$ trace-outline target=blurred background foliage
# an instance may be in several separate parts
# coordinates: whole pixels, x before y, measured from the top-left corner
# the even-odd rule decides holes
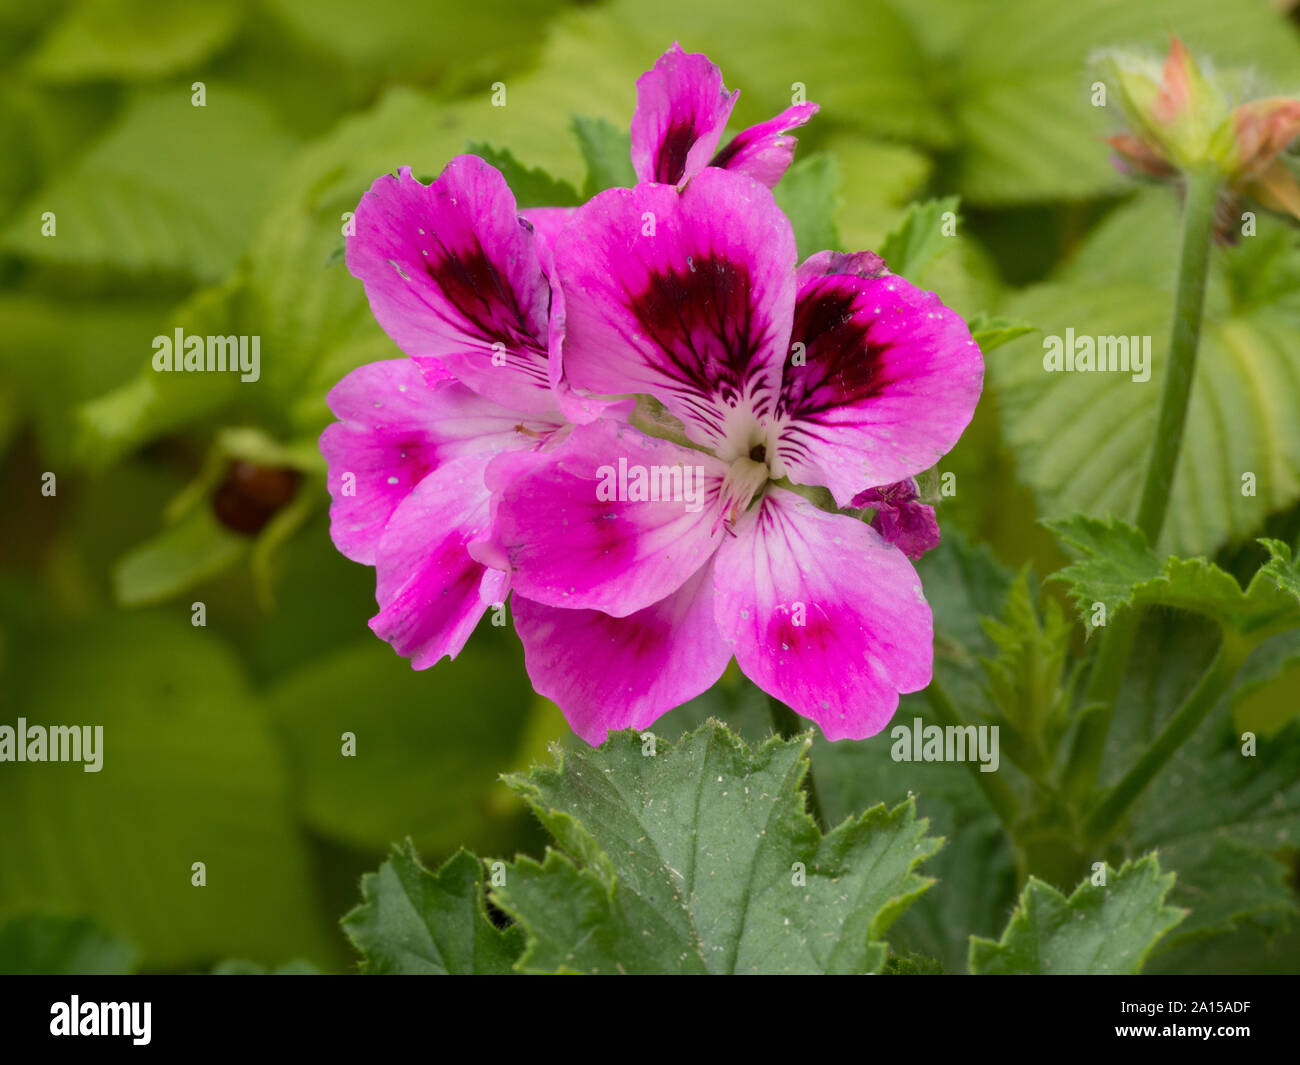
[[[1256,0],[1013,0],[989,6],[958,0],[664,0],[566,4],[535,0],[172,0],[0,0],[0,477],[0,720],[103,723],[107,750],[101,775],[70,765],[0,767],[0,928],[0,969],[78,967],[181,971],[304,962],[333,971],[353,964],[336,922],[391,841],[410,835],[431,864],[462,844],[491,855],[538,848],[541,836],[497,774],[535,762],[566,731],[558,712],[532,694],[510,631],[483,626],[458,661],[418,675],[368,632],[374,574],[332,550],[316,438],[329,419],[324,394],[351,367],[400,354],[372,320],[361,287],[337,260],[342,218],[377,175],[405,164],[430,177],[471,142],[488,143],[581,189],[585,170],[569,125],[576,114],[628,126],[637,78],[674,39],[712,56],[740,96],[736,128],[781,111],[798,81],[823,110],[805,131],[787,184],[835,199],[831,244],[876,248],[914,199],[960,196],[960,233],[918,279],[959,310],[1022,317],[1043,331],[1154,336],[1157,368],[1167,331],[1178,212],[1172,190],[1133,188],[1108,163],[1106,117],[1090,104],[1087,58],[1096,48],[1125,43],[1163,52],[1169,29],[1223,66],[1248,66],[1264,91],[1300,91],[1300,33],[1293,12]],[[986,546],[938,553],[924,572],[937,614],[997,613],[1006,568],[1060,563],[1037,518],[1080,511],[1132,513],[1159,389],[1114,375],[1043,375],[1036,334],[990,354],[986,395],[972,427],[940,469],[957,474],[958,493],[939,504],[948,543]],[[1261,215],[1258,236],[1215,255],[1205,348],[1164,547],[1248,568],[1261,530],[1294,542],[1300,493],[1300,265],[1294,228]],[[935,872],[946,880],[902,924],[909,945],[960,966],[966,933],[995,934],[1008,912],[1016,879],[1005,838],[959,766],[893,764],[883,741],[819,746],[814,757],[833,818],[913,791],[949,843]],[[261,381],[151,372],[151,338],[174,331],[261,336]],[[1176,954],[1168,966],[1260,969],[1294,963],[1296,940],[1276,940],[1277,876],[1251,925],[1207,954]],[[1279,649],[1240,686],[1235,711],[1256,727],[1278,729],[1295,711],[1300,648]],[[714,712],[758,738],[769,729],[753,692],[731,676],[714,692],[660,723],[666,736]],[[296,482],[269,505],[229,471],[236,460],[296,471]],[[1172,694],[1204,654],[1196,634],[1158,631]],[[1144,845],[1198,839],[1195,826],[1155,826]],[[221,496],[261,515],[233,530]],[[1240,495],[1240,471],[1259,474],[1258,495]],[[357,758],[340,757],[342,733],[356,733]],[[207,887],[190,886],[194,861],[206,863]],[[57,496],[41,495],[44,472],[57,474]],[[506,107],[491,106],[493,83],[506,84]],[[42,235],[43,213],[55,212],[57,235]]]

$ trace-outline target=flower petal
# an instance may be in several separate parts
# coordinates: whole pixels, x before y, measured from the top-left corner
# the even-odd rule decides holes
[[[802,274],[791,339],[796,353],[784,375],[778,422],[773,432],[773,476],[789,475],[797,483],[827,486],[841,507],[865,488],[894,483],[933,466],[956,442],[972,416],[982,389],[983,357],[963,320],[932,295],[893,275],[863,277],[855,273]]]
[[[763,437],[759,426],[772,419],[794,302],[795,245],[790,222],[777,207],[770,191],[751,179],[711,167],[696,175],[682,192],[664,184],[606,190],[580,209],[555,248],[556,269],[565,300],[564,372],[574,386],[600,395],[651,394],[682,422],[690,438],[715,450],[725,461],[745,454]]]
[[[880,732],[897,708],[899,694],[920,690],[930,682],[932,661],[932,617],[915,570],[901,552],[885,544],[870,527],[850,517],[825,513],[794,493],[772,487],[759,505],[747,512],[717,554],[715,616],[724,637],[732,643],[739,666],[758,686],[819,725],[828,739],[860,739]]]
[[[393,511],[432,470],[459,456],[528,446],[535,443],[536,435],[554,431],[559,423],[508,410],[480,396],[453,379],[433,379],[409,358],[367,364],[352,371],[330,391],[326,401],[340,420],[326,428],[319,441],[328,466],[327,486],[331,496],[331,537],[341,553],[353,561],[374,565],[376,545]]]
[[[631,125],[631,158],[639,181],[678,185],[705,167],[714,153],[739,93],[725,91],[720,69],[701,53],[685,53],[676,41],[637,82],[637,101]]]
[[[467,544],[485,535],[489,520],[489,495],[484,482],[484,471],[491,454],[481,453],[454,459],[428,475],[395,510],[376,550],[379,613],[370,621],[370,628],[403,656],[410,658],[414,669],[426,669],[445,656],[456,657],[495,594],[504,598],[508,575],[486,569],[468,555]]]
[[[547,374],[547,323],[550,292],[538,258],[532,226],[519,220],[513,195],[501,174],[479,157],[455,157],[428,187],[415,180],[409,167],[377,179],[356,208],[355,233],[347,242],[348,270],[364,283],[372,311],[382,327],[404,352],[420,359],[436,359],[476,391],[512,409],[536,412],[554,410]]]
[[[723,672],[732,655],[714,623],[712,565],[705,565],[673,594],[627,617],[615,618],[598,611],[550,607],[516,595],[512,601],[515,624],[524,647],[526,665],[536,691],[559,705],[574,732],[593,745],[603,743],[609,731],[626,728],[645,729],[664,713],[708,690]]]
[[[807,102],[790,107],[774,118],[743,130],[716,154],[709,165],[748,175],[770,188],[776,185],[790,165],[798,139],[786,134],[790,130],[803,126],[818,112],[818,104]]]
[[[519,215],[527,221],[533,228],[534,233],[544,246],[553,247],[560,232],[570,220],[575,210],[573,207],[533,207],[519,210]]]
[[[548,453],[504,456],[494,464],[489,479],[495,498],[492,551],[479,557],[504,557],[519,595],[553,606],[595,609],[622,618],[671,594],[708,561],[723,534],[718,516],[718,495],[726,468],[708,455],[645,436],[631,426],[604,420],[576,427],[565,442]]]
[[[1252,176],[1263,172],[1300,134],[1300,100],[1281,97],[1254,100],[1239,106],[1232,112],[1227,124],[1233,140],[1229,153],[1233,173],[1238,176]]]

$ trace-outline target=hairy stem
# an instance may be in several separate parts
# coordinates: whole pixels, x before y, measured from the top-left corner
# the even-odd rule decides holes
[[[1155,548],[1163,528],[1179,457],[1193,383],[1203,316],[1205,287],[1220,179],[1213,170],[1188,172],[1172,326],[1159,411],[1136,520],[1148,543]],[[1103,707],[1080,724],[1066,769],[1065,782],[1068,792],[1079,795],[1095,786],[1115,706],[1132,650],[1139,619],[1132,609],[1114,620],[1104,633],[1088,684],[1086,699]]]

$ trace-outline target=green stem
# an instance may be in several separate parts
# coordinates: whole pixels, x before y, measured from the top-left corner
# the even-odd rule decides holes
[[[1203,316],[1204,296],[1220,177],[1210,169],[1187,172],[1182,235],[1172,326],[1159,412],[1138,510],[1137,524],[1152,548],[1156,546],[1163,528],[1182,443],[1193,382]],[[1104,707],[1080,724],[1065,773],[1066,790],[1078,796],[1095,786],[1116,702],[1132,651],[1138,623],[1136,612],[1130,610],[1106,628],[1089,681],[1086,700]]]
[[[1085,836],[1093,845],[1107,840],[1130,806],[1173,755],[1192,734],[1228,689],[1255,644],[1229,631],[1224,639],[1213,661],[1193,691],[1133,768],[1110,790],[1084,824]]]
[[[1154,548],[1162,531],[1182,441],[1193,380],[1202,321],[1207,272],[1220,180],[1216,171],[1208,170],[1187,173],[1182,240],[1171,337],[1155,436],[1139,506],[1137,525]]]
[[[984,773],[976,762],[966,762],[968,767],[986,799],[1004,826],[1010,831],[1016,822],[1018,803],[1014,793],[1006,782],[996,772]],[[933,679],[924,692],[936,720],[942,725],[964,727],[967,723],[938,681]]]
[[[780,700],[768,695],[767,700],[774,731],[784,739],[789,740],[807,733],[808,729],[807,723]],[[803,783],[807,801],[808,811],[824,834],[829,827],[821,806],[819,795],[810,761]]]

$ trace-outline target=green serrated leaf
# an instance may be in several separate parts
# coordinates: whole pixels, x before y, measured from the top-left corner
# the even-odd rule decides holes
[[[822,250],[840,250],[841,244],[834,220],[839,206],[841,178],[836,159],[828,154],[820,153],[803,159],[791,166],[774,190],[776,202],[789,218],[793,227],[800,260]]]
[[[1066,726],[1071,697],[1065,675],[1070,628],[1055,600],[1045,599],[1039,607],[1030,591],[1029,574],[1026,568],[1011,587],[1001,619],[985,618],[984,627],[998,654],[981,659],[1002,734],[1002,745],[1010,759],[1031,775],[1040,775],[1052,767],[1058,743]]]
[[[985,354],[1021,336],[1038,331],[1036,327],[1023,320],[991,315],[982,312],[969,319],[968,324],[971,333],[981,350]]]
[[[909,800],[890,810],[879,804],[822,837],[806,812],[799,784],[807,769],[807,740],[770,740],[753,750],[719,724],[710,722],[674,746],[630,732],[616,734],[601,748],[567,750],[556,766],[508,778],[565,850],[540,866],[523,860],[511,867],[493,897],[525,927],[530,942],[520,966],[548,970],[562,967],[589,972],[711,971],[715,972],[874,972],[888,957],[880,936],[931,883],[913,870],[940,847]],[[625,955],[618,950],[639,937],[644,948]]]
[[[138,952],[130,943],[107,932],[92,920],[41,914],[14,917],[0,925],[0,972],[9,975],[122,975],[133,972]]]
[[[586,174],[583,187],[583,198],[588,199],[605,189],[616,187],[633,187],[636,183],[636,176],[630,159],[630,134],[607,119],[576,115],[572,119],[571,127],[586,165]]]
[[[878,250],[891,271],[916,283],[932,262],[951,247],[956,230],[945,235],[946,222],[945,215],[956,215],[959,203],[958,197],[947,197],[910,205],[903,220],[886,238]]]
[[[1051,886],[1031,877],[999,942],[972,936],[969,965],[973,974],[1137,974],[1158,941],[1183,920],[1186,912],[1164,904],[1176,878],[1171,874],[1162,875],[1155,855],[1149,855],[1135,863],[1127,862],[1117,872],[1107,866],[1105,887],[1085,879],[1068,898]]]
[[[572,185],[565,181],[554,178],[539,167],[529,168],[522,163],[507,149],[496,148],[486,143],[471,141],[467,146],[468,153],[477,155],[501,171],[515,196],[518,208],[561,206],[578,206],[582,200]]]
[[[1167,606],[1206,616],[1228,629],[1257,641],[1300,625],[1300,586],[1289,548],[1276,541],[1262,541],[1272,555],[1244,592],[1234,577],[1206,559],[1162,558],[1149,548],[1139,530],[1113,517],[1105,521],[1080,515],[1066,520],[1045,523],[1079,559],[1052,578],[1068,584],[1068,593],[1092,628],[1095,604],[1103,604],[1107,618],[1120,608],[1135,606]]]
[[[378,872],[365,875],[361,886],[363,901],[341,920],[344,930],[363,957],[362,971],[373,974],[483,974],[511,972],[523,942],[517,928],[498,929],[487,916],[482,861],[465,850],[458,851],[433,874],[422,865],[411,842],[396,846]]]

